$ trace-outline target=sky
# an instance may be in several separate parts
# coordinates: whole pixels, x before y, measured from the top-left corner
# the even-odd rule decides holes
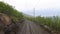
[[[60,16],[60,0],[0,0],[1,1],[3,1],[11,5],[17,9],[17,10],[27,14],[30,15],[32,15],[33,17],[34,13],[34,8],[35,10],[35,15],[37,16],[41,15],[39,16],[56,16],[56,15]]]

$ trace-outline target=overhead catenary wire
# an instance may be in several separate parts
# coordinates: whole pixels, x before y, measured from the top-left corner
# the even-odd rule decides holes
[[[33,8],[34,8],[39,4],[40,0],[38,0],[38,1]]]
[[[34,5],[32,9],[33,9],[33,15],[35,18],[35,7],[39,4],[40,0],[38,0],[35,5]],[[29,1],[26,0],[25,2],[26,6],[25,4],[27,10],[27,2]]]
[[[40,0],[39,0],[33,8],[33,15],[35,18],[35,7],[39,4]]]
[[[35,9],[36,11],[35,7],[39,4],[40,0],[39,0],[33,8],[33,13],[34,19],[36,17],[35,14]],[[35,22],[35,19],[34,20]]]

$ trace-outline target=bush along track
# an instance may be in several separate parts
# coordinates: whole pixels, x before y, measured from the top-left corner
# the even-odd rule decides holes
[[[20,12],[14,8],[12,8],[14,7],[6,3],[0,1],[0,13],[2,13],[7,15],[15,22],[16,22],[20,21],[23,17],[23,16],[22,12]]]
[[[38,24],[44,28],[46,28],[44,29],[52,33],[53,34],[53,33],[56,34],[60,34],[60,20],[59,16],[47,17],[43,17],[39,16],[35,17],[28,17],[27,15],[26,19],[33,21],[37,24]]]

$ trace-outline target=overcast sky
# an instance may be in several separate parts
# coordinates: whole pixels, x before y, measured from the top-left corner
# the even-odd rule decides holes
[[[27,14],[32,15],[33,15],[33,8],[35,8],[35,15],[47,16],[60,15],[60,0],[0,0],[1,1],[3,1],[13,6],[18,10]]]

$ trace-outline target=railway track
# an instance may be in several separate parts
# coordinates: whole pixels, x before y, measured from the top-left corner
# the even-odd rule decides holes
[[[24,23],[24,24],[19,34],[52,34],[46,31],[38,25],[33,22],[26,20]]]

